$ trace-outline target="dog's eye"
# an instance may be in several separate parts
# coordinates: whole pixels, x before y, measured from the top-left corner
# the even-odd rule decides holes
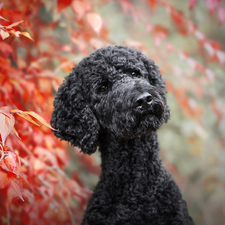
[[[137,71],[132,71],[131,73],[132,77],[140,77],[140,73]]]
[[[104,92],[108,89],[107,84],[103,84],[99,87],[98,91],[100,92]]]

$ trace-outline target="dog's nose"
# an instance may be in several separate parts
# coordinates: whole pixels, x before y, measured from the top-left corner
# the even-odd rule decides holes
[[[138,109],[142,109],[141,110],[149,108],[152,102],[152,96],[148,93],[146,92],[144,93],[139,96],[138,97],[136,100],[135,104],[134,102],[134,107]]]

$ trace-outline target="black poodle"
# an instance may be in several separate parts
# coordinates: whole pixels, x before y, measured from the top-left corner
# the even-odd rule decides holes
[[[89,201],[83,220],[83,225],[194,225],[193,221],[189,215],[185,202],[182,198],[180,190],[170,174],[163,166],[158,154],[159,150],[156,131],[165,122],[169,119],[170,113],[166,100],[166,87],[157,65],[150,59],[137,50],[128,47],[114,46],[110,46],[97,50],[82,60],[65,80],[58,90],[54,105],[55,109],[52,114],[51,124],[56,130],[55,135],[63,140],[69,141],[73,146],[79,146],[84,153],[93,154],[98,148],[101,153],[102,165],[102,172],[98,183]]]

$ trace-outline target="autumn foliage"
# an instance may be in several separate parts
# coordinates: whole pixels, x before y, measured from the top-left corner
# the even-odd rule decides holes
[[[0,141],[0,224],[26,224],[30,225],[49,224],[80,224],[91,191],[84,186],[78,172],[71,170],[70,174],[65,172],[65,167],[70,162],[66,142],[61,142],[54,137],[49,124],[54,96],[63,79],[81,59],[95,49],[112,44],[128,45],[139,49],[156,61],[165,77],[172,114],[171,122],[162,132],[162,150],[167,149],[173,153],[165,152],[160,153],[165,165],[173,174],[187,199],[191,214],[198,224],[221,225],[225,207],[221,193],[225,186],[224,173],[221,172],[224,167],[224,128],[224,82],[225,49],[219,38],[210,36],[210,32],[198,26],[198,15],[209,19],[209,24],[224,36],[225,5],[222,0],[208,0],[202,1],[190,0],[181,6],[177,0],[170,1],[156,0],[131,1],[127,0],[114,1],[66,0],[51,1],[22,0],[3,0],[0,5]],[[71,150],[74,156],[89,173],[99,175],[101,169],[96,163],[96,156],[85,156],[76,149]],[[176,147],[169,137],[180,140],[179,152],[172,152]],[[177,157],[184,151],[183,160]],[[208,215],[216,218],[212,222]],[[185,165],[192,169],[184,170]],[[207,205],[214,205],[214,209]],[[178,136],[168,136],[173,134]]]

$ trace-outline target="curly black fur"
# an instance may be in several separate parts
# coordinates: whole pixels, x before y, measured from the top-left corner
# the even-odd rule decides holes
[[[63,140],[68,140],[73,146],[79,146],[84,153],[91,154],[95,152],[98,146],[101,153],[102,163],[102,172],[98,183],[90,199],[84,216],[83,225],[186,225],[194,224],[188,213],[185,201],[182,198],[180,190],[169,172],[164,168],[158,155],[159,151],[156,130],[169,119],[170,113],[166,100],[166,87],[157,65],[150,59],[137,50],[126,47],[116,46],[111,46],[97,50],[83,59],[65,80],[58,90],[54,105],[55,109],[52,114],[51,124],[56,130],[55,135]]]

